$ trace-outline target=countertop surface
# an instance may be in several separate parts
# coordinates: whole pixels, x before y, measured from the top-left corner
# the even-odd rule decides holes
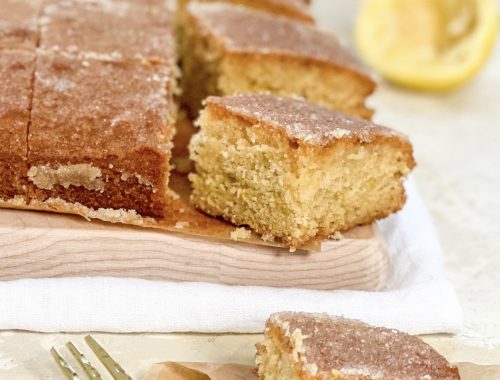
[[[494,53],[487,66],[470,84],[452,93],[436,95],[412,92],[396,88],[382,82],[371,103],[377,110],[376,121],[409,134],[415,148],[418,165],[414,175],[434,217],[445,253],[445,264],[448,275],[456,287],[464,313],[464,330],[456,336],[433,336],[424,338],[451,361],[471,361],[480,364],[500,364],[500,296],[498,290],[500,282],[500,170],[500,44],[498,40]],[[255,343],[260,339],[259,335],[146,334],[93,334],[134,378],[141,378],[151,364],[165,360],[252,363]],[[70,339],[84,350],[83,334],[45,334],[11,331],[0,332],[0,379],[58,379],[59,375],[48,352],[51,346],[61,346]],[[334,30],[346,44],[351,44],[352,24],[358,1],[329,0],[316,0],[314,11],[323,27]]]

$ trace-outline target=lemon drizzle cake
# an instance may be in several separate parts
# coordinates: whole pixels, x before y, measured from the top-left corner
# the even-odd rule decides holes
[[[417,380],[460,380],[457,368],[448,363],[444,357],[418,338],[395,330],[370,326],[362,322],[338,317],[331,317],[325,314],[313,314],[293,312],[284,312],[271,315],[266,324],[264,341],[258,345],[256,360],[258,367],[259,380],[390,380],[396,379]]]
[[[415,165],[411,145],[405,137],[390,129],[326,109],[306,101],[261,94],[241,94],[232,96],[208,98],[198,121],[200,131],[193,138],[190,145],[191,157],[195,163],[196,171],[190,178],[193,185],[192,202],[210,215],[220,216],[237,225],[248,225],[261,234],[278,238],[291,247],[298,247],[315,238],[324,238],[335,233],[382,218],[400,209],[406,200],[402,180]]]
[[[34,18],[33,39],[33,64],[19,62],[19,56],[0,50],[3,58],[10,57],[5,66],[17,68],[4,74],[14,76],[16,88],[9,89],[9,80],[2,80],[1,91],[6,93],[1,109],[6,109],[9,114],[0,116],[2,133],[6,133],[8,155],[11,161],[20,157],[17,165],[5,159],[8,168],[0,171],[9,182],[14,171],[16,176],[9,185],[1,184],[2,207],[36,208],[71,213],[118,222],[138,221],[142,217],[164,218],[171,195],[168,185],[172,142],[176,112],[173,96],[176,86],[176,54],[174,32],[175,9],[166,1],[144,4],[115,1],[96,1],[46,0],[37,11],[21,15],[27,25]],[[27,44],[23,39],[17,48],[27,50]],[[3,10],[8,16],[12,18],[11,9]],[[24,102],[15,102],[15,94]],[[26,74],[20,69],[26,65]]]
[[[313,26],[239,6],[221,3],[193,3],[188,5],[185,20],[182,51],[183,85],[183,101],[191,110],[191,115],[195,117],[203,99],[209,95],[229,95],[239,92],[268,92],[284,96],[297,95],[330,108],[369,119],[373,112],[365,106],[365,99],[375,90],[375,83],[360,64],[342,47],[335,37]]]

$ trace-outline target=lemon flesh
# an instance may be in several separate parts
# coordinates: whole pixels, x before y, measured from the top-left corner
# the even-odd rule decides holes
[[[497,11],[494,0],[364,0],[356,24],[355,36],[357,47],[362,58],[389,80],[401,85],[423,90],[447,90],[460,86],[476,74],[486,61],[492,50],[497,30]]]

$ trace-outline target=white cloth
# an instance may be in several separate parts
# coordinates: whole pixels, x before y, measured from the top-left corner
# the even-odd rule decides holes
[[[392,262],[392,272],[386,290],[378,292],[343,291],[314,291],[310,290],[228,286],[202,283],[181,283],[112,278],[82,278],[23,280],[0,282],[0,329],[18,329],[48,332],[66,331],[151,332],[262,332],[265,321],[271,312],[289,310],[320,312],[360,319],[372,324],[394,328],[411,333],[455,333],[461,328],[462,313],[453,288],[444,275],[441,249],[432,222],[413,181],[407,183],[408,201],[403,210],[379,223],[388,243]]]

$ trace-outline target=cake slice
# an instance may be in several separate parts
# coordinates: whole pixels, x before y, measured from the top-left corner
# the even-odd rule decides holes
[[[171,142],[174,132],[175,107],[173,101],[174,75],[168,66],[138,64],[134,62],[117,62],[75,58],[49,53],[39,52],[34,87],[34,95],[30,129],[28,158],[30,187],[30,197],[32,201],[51,203],[57,202],[62,205],[62,212],[76,205],[95,210],[111,209],[158,218],[163,217],[168,196],[169,161],[171,154]],[[103,211],[101,219],[107,219]]]
[[[175,10],[167,0],[141,4],[140,2],[89,0],[82,1],[66,0],[47,0],[44,6],[40,20],[41,28],[41,35],[40,48],[45,51],[91,59],[118,61],[132,60],[149,63],[167,63],[171,65],[175,65],[175,57],[172,53],[175,49],[175,41],[173,29]]]
[[[0,7],[0,49],[24,49],[34,51],[37,45],[38,35],[37,19],[40,8],[41,0],[2,0]]]
[[[180,0],[180,8],[186,7],[188,3],[195,1],[214,2],[223,2],[246,6],[252,8],[268,12],[269,13],[286,17],[308,23],[312,23],[315,21],[309,12],[308,3],[304,0]]]
[[[298,247],[315,238],[322,238],[384,217],[400,209],[406,200],[402,180],[415,165],[411,145],[405,137],[389,129],[321,107],[306,101],[261,94],[241,94],[224,97],[209,97],[198,121],[200,130],[193,138],[190,145],[191,157],[195,163],[196,172],[190,176],[193,185],[192,202],[208,214],[221,217],[237,225],[247,225],[266,237],[275,237],[291,247]]]
[[[362,322],[338,317],[331,317],[325,314],[313,314],[293,312],[284,312],[271,315],[266,324],[264,341],[257,345],[257,361],[259,380],[392,380],[396,379],[415,380],[460,380],[457,368],[448,363],[446,359],[419,338],[395,330],[370,326]]]
[[[312,26],[245,7],[221,3],[190,3],[187,8],[185,20],[182,52],[183,84],[183,102],[190,108],[192,116],[196,116],[202,101],[209,95],[223,96],[241,92],[268,92],[283,96],[301,96],[311,101],[336,110],[369,119],[373,112],[365,106],[365,99],[375,90],[375,84],[363,68],[339,43],[335,37]]]
[[[27,186],[28,182],[26,177],[27,167],[26,159],[27,149],[27,137],[30,114],[32,91],[32,82],[35,66],[35,58],[33,53],[19,50],[0,50],[0,171],[0,201],[13,201],[17,197],[22,201],[26,201]]]

